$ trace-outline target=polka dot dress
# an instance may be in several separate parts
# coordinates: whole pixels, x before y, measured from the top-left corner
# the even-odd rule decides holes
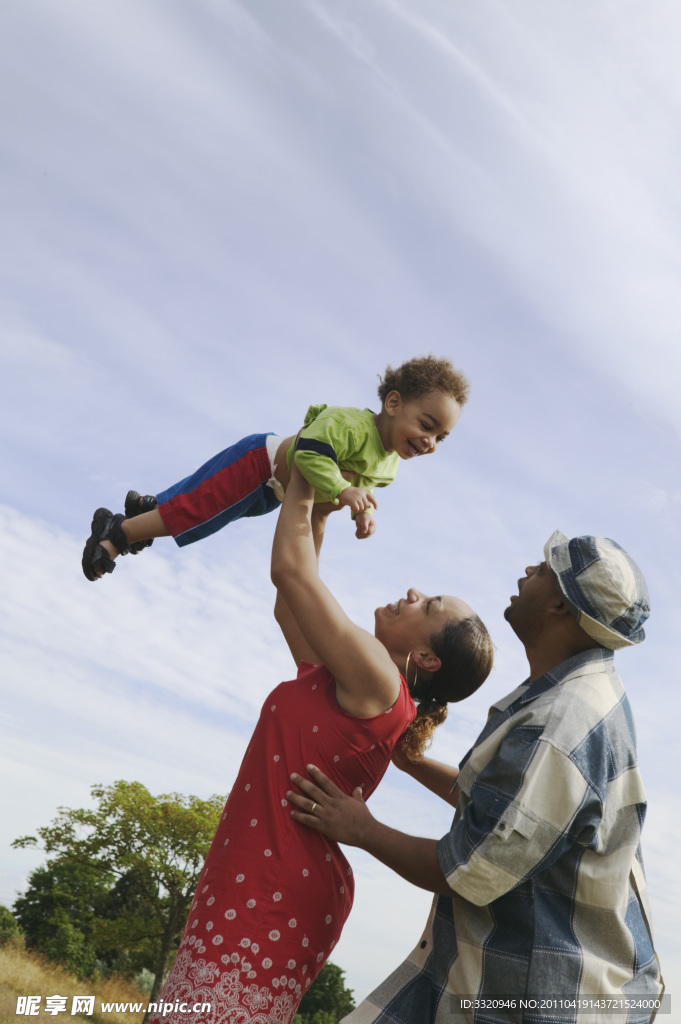
[[[211,1003],[211,1013],[191,1013],[191,1024],[289,1024],[303,995],[336,945],[352,905],[354,886],[351,869],[337,844],[293,822],[285,795],[291,771],[303,772],[307,763],[315,763],[346,793],[361,785],[366,799],[375,789],[387,768],[394,745],[416,714],[403,679],[399,696],[391,710],[373,718],[356,718],[343,711],[336,701],[334,680],[324,666],[301,663],[297,679],[280,684],[266,700],[206,860],[176,960],[159,999],[166,1003]],[[151,1017],[152,1024],[187,1024],[187,1013]]]

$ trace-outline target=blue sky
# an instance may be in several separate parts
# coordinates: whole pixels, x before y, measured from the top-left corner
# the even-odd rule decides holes
[[[518,578],[554,530],[612,536],[631,552],[649,580],[653,609],[645,646],[616,656],[637,720],[641,765],[649,799],[644,852],[660,956],[671,994],[681,971],[679,845],[677,636],[680,529],[681,228],[678,199],[681,13],[673,2],[534,0],[444,4],[423,0],[302,0],[285,6],[275,0],[98,0],[11,0],[0,9],[0,128],[3,242],[0,252],[0,509],[3,813],[0,829],[0,900],[10,905],[40,854],[9,849],[11,840],[51,820],[59,805],[84,806],[92,783],[138,778],[154,792],[227,792],[262,701],[291,668],[273,622],[268,563],[274,517],[243,524],[183,552],[163,540],[94,586],[81,576],[80,555],[94,507],[120,508],[126,490],[160,491],[237,437],[256,431],[294,432],[311,402],[376,407],[377,376],[389,365],[426,352],[448,356],[471,377],[471,402],[435,458],[403,466],[393,487],[381,493],[376,536],[359,546],[343,514],[330,523],[323,558],[323,575],[353,618],[370,626],[373,608],[405,594],[407,586],[462,596],[486,619],[498,649],[496,669],[482,691],[450,715],[434,746],[435,756],[457,763],[477,734],[489,704],[525,678],[524,653],[501,617]],[[430,899],[353,850],[358,882],[355,907],[335,957],[361,997],[417,943]],[[372,803],[378,817],[418,834],[437,836],[449,827],[449,810],[391,769]]]

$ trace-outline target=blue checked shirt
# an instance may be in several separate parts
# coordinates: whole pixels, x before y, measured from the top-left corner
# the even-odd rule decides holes
[[[478,1024],[576,1022],[583,1024],[643,1024],[651,1019],[651,1010],[633,1008],[615,1015],[589,1006],[564,1005],[599,997],[659,997],[662,986],[653,944],[639,840],[646,809],[645,795],[637,764],[635,732],[629,704],[609,651],[598,648],[573,657],[532,683],[525,683],[491,709],[486,727],[460,765],[458,807],[450,832],[438,842],[439,862],[454,895],[436,897],[422,939],[407,960],[346,1019],[343,1024],[443,1024],[456,1021]],[[495,997],[508,997],[515,1007],[494,1006]],[[460,997],[470,997],[478,1003],[461,1010]],[[540,1004],[519,1009],[519,997]],[[562,1000],[562,1005],[549,1009],[547,1000]]]

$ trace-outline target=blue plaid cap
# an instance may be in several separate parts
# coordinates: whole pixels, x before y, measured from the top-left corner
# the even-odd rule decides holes
[[[544,547],[545,559],[560,590],[574,612],[578,623],[587,634],[609,650],[642,643],[645,639],[643,624],[651,612],[646,582],[638,566],[617,543],[607,538],[584,536],[569,539],[559,531],[555,531]]]

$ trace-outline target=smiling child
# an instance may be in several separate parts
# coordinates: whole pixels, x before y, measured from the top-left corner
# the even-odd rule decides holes
[[[250,435],[216,455],[193,474],[155,496],[129,491],[125,503],[125,514],[114,514],[104,507],[96,510],[81,562],[86,579],[93,581],[114,569],[118,554],[137,553],[159,536],[172,536],[180,547],[204,538],[239,518],[266,514],[279,506],[289,482],[290,469],[293,461],[315,489],[315,503],[329,503],[329,508],[350,507],[359,540],[370,536],[376,530],[372,510],[378,506],[372,490],[392,483],[400,461],[433,453],[455,426],[469,390],[468,380],[447,359],[430,356],[414,358],[395,369],[388,366],[377,390],[382,405],[379,412],[348,407],[310,406],[299,434],[284,438],[271,433]]]

